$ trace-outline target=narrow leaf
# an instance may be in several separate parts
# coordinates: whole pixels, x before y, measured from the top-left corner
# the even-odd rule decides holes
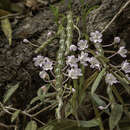
[[[93,120],[85,121],[79,121],[81,127],[88,127],[89,128],[99,126],[99,119],[91,119]]]
[[[113,92],[122,105],[124,104],[124,102],[121,96],[120,95],[120,94],[117,89],[116,86],[111,86]]]
[[[93,95],[97,88],[100,82],[105,74],[106,70],[106,68],[104,68],[98,75],[95,81],[92,86],[91,93]]]
[[[1,22],[1,26],[4,33],[8,40],[10,46],[12,43],[12,30],[10,22],[8,18],[4,18],[6,19],[2,19]]]
[[[106,102],[104,101],[96,94],[95,93],[92,97],[92,101],[93,99],[94,101],[96,104],[96,105],[100,106],[104,106],[104,107],[108,104],[104,103]],[[109,114],[109,109],[105,109],[104,112],[106,112],[109,116],[110,112]]]
[[[83,91],[85,91],[93,82],[96,78],[98,74],[98,71],[94,71],[96,72],[92,74],[85,82],[85,88],[84,86]]]
[[[11,122],[15,122],[14,121],[18,116],[20,112],[20,110],[16,110],[13,114],[11,118]]]
[[[121,84],[126,90],[129,95],[130,93],[130,86],[126,80],[125,80],[119,75],[115,73],[113,73],[115,77],[119,80]]]
[[[30,101],[30,105],[31,105],[37,101],[40,100],[38,96],[36,97],[35,97]]]
[[[30,121],[27,125],[25,129],[26,130],[36,130],[37,128],[37,123],[34,121]]]
[[[17,84],[13,86],[9,86],[9,88],[5,94],[4,97],[3,102],[6,103],[13,94],[18,88],[19,87],[19,83],[17,83]]]
[[[96,117],[99,121],[99,126],[100,130],[104,130],[103,121],[102,123],[101,115],[98,110],[94,102],[93,103],[93,107]]]
[[[49,123],[48,124],[46,127],[42,127],[37,130],[89,130],[86,128],[89,128],[99,126],[99,120],[98,119],[94,119],[87,121],[80,121],[78,122],[80,126],[79,127],[76,120],[68,120],[64,119],[66,120],[60,120],[58,121],[56,120]]]
[[[110,130],[112,130],[116,127],[118,123],[121,118],[123,111],[123,106],[118,104],[114,104],[113,106],[109,120],[109,124]]]
[[[41,101],[42,102],[43,102],[45,97],[45,92],[41,89],[43,88],[39,88],[37,92],[37,95]]]

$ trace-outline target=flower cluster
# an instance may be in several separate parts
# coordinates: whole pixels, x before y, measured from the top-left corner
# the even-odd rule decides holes
[[[102,67],[100,62],[95,56],[89,57],[89,55],[86,51],[88,48],[89,47],[88,42],[87,40],[80,40],[77,44],[77,45],[72,44],[69,49],[70,49],[71,52],[75,52],[75,51],[79,50],[80,53],[79,54],[75,53],[72,53],[72,55],[66,57],[67,73],[68,77],[72,79],[78,79],[78,77],[83,75],[80,68],[78,67],[79,63],[83,65],[84,66],[90,65],[90,68],[94,68],[100,70],[101,70],[101,66]],[[34,65],[39,67],[42,68],[42,71],[39,72],[39,74],[42,79],[46,78],[48,69],[49,70],[52,70],[53,68],[53,63],[48,57],[44,57],[40,55],[39,55],[33,59],[34,61]],[[95,31],[90,33],[90,41],[97,45],[102,42],[102,35],[99,31]],[[126,60],[122,62],[121,66],[121,70],[125,73],[128,80],[130,79],[130,78],[128,74],[130,73],[130,63]],[[110,85],[112,85],[119,82],[113,74],[107,72],[105,78],[106,83]],[[113,55],[119,54],[121,57],[126,58],[127,51],[124,46],[121,46],[118,51]],[[114,37],[114,40],[112,44],[109,45],[112,45],[120,42],[120,37]],[[99,55],[99,52],[96,52],[97,55]],[[61,64],[63,63],[58,63]],[[77,55],[74,55],[75,54]]]
[[[89,38],[91,42],[95,43],[99,43],[98,44],[102,42],[102,34],[98,31],[94,31],[96,32],[91,32],[90,34],[90,38]],[[127,60],[125,60],[121,65],[121,70],[125,72],[126,76],[128,79],[128,80],[130,79],[128,73],[130,73],[130,62],[129,64]],[[118,83],[118,82],[116,78],[113,74],[109,73],[107,73],[105,79],[106,83],[110,85],[113,85],[114,83]],[[90,58],[89,63],[91,64],[90,66],[91,68],[95,68],[97,67],[100,71],[101,67],[100,63],[95,57],[91,57],[93,58]],[[127,49],[125,49],[125,46],[121,46],[117,52],[118,53],[116,53],[109,57],[110,58],[118,54],[122,57],[125,58],[127,57]],[[120,43],[121,40],[120,37],[116,36],[118,37],[114,37],[114,40],[112,44],[111,43],[110,46],[114,44]],[[109,46],[109,45],[106,45],[106,47]]]
[[[80,54],[78,54],[78,57],[75,57],[75,55],[68,56],[66,62],[67,65],[71,67],[66,71],[68,72],[68,76],[73,79],[78,79],[78,76],[82,76],[81,70],[82,69],[78,68],[78,63],[83,64],[81,65],[87,66],[89,62],[91,68],[96,68],[100,69],[101,67],[100,62],[94,57],[89,57],[89,54],[85,52],[85,49],[89,48],[88,47],[88,41],[86,40],[81,40],[77,43],[77,47],[76,45],[71,45],[70,48],[71,51],[76,51],[78,49],[80,52]]]
[[[39,72],[39,76],[43,79],[46,78],[47,74],[47,72],[46,71],[54,69],[53,68],[53,63],[48,57],[44,57],[40,55],[36,56],[38,57],[33,58],[34,64],[34,65],[38,67],[38,65],[41,69],[42,67],[42,71]]]

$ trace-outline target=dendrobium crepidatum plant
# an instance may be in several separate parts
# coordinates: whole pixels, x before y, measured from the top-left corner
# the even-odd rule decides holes
[[[119,45],[121,41],[120,37],[114,37],[113,42],[110,44],[104,44],[102,39],[103,35],[103,34],[98,31],[92,32],[90,33],[90,37],[86,39],[78,39],[77,43],[72,43],[72,29],[72,21],[68,21],[66,35],[65,34],[65,30],[63,26],[61,27],[59,33],[60,31],[59,37],[60,35],[59,46],[59,52],[58,50],[56,61],[53,61],[47,57],[45,57],[41,55],[39,55],[33,59],[35,67],[41,67],[41,71],[39,73],[40,78],[42,78],[45,82],[49,83],[56,89],[57,93],[57,94],[56,98],[58,103],[58,107],[56,111],[57,119],[61,119],[61,110],[63,105],[63,101],[62,96],[66,93],[68,92],[68,95],[77,93],[78,89],[78,86],[80,90],[83,85],[84,85],[86,77],[87,69],[92,70],[94,70],[97,74],[97,76],[93,82],[91,89],[91,95],[94,96],[94,93],[100,82],[104,79],[104,80],[107,86],[108,85],[107,89],[107,93],[110,95],[111,91],[111,87],[116,84],[120,84],[123,86],[125,81],[125,85],[129,85],[130,83],[130,79],[129,75],[130,71],[130,64],[128,59],[127,58],[127,51],[124,46],[120,46],[117,51],[116,51],[111,55],[106,55],[105,48],[115,45],[117,46]],[[123,63],[118,64],[111,62],[113,57],[114,59],[116,56],[120,57],[125,60],[121,62]],[[108,105],[104,106],[98,106],[98,109],[103,110],[108,108],[111,104],[110,102]],[[90,78],[90,79],[94,79],[93,74]],[[72,80],[74,82],[69,82]],[[68,18],[70,17],[69,15]],[[123,78],[121,77],[124,76]]]
[[[102,38],[103,35],[98,31],[96,31],[90,33],[90,41],[86,40],[81,40],[77,42],[77,45],[74,44],[70,45],[70,51],[72,55],[69,55],[65,57],[66,61],[65,60],[66,65],[65,70],[63,67],[63,73],[66,72],[65,75],[65,76],[69,76],[67,77],[73,79],[79,79],[77,78],[83,76],[81,68],[80,67],[79,68],[80,64],[86,67],[87,66],[88,66],[93,69],[98,69],[100,72],[103,66],[99,58],[96,57],[98,53],[98,50],[95,55],[91,56],[93,55],[88,51],[89,49],[89,42],[91,42],[94,44],[102,44],[103,39]],[[43,79],[48,75],[47,71],[52,71],[53,69],[54,64],[53,63],[48,57],[44,57],[40,55],[39,55],[33,59],[34,61],[34,65],[38,67],[38,66],[43,70],[39,72],[40,77]],[[106,72],[105,78],[106,84],[112,85],[119,82],[113,74],[108,71],[109,72]],[[128,80],[129,80],[129,75],[128,75],[130,72],[130,63],[126,60],[124,61],[123,61],[120,67],[120,71],[124,72],[125,73]],[[127,51],[124,46],[121,46],[117,52],[113,55],[114,57],[117,53],[118,54],[122,57],[125,58],[127,57]],[[115,37],[114,39],[114,43],[120,43],[120,37]],[[78,56],[77,54],[78,52]]]

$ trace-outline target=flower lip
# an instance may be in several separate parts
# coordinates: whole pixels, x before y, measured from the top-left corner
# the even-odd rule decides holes
[[[126,73],[130,73],[130,62],[129,64],[127,60],[125,60],[121,65],[121,69]]]
[[[107,73],[105,79],[105,80],[108,85],[112,85],[116,83],[118,83],[118,82],[114,75],[110,73]]]
[[[91,63],[90,67],[93,68],[98,68],[100,71],[101,67],[100,63],[95,57],[91,57],[89,60],[90,65]]]
[[[89,62],[90,58],[88,57],[88,53],[86,53],[82,51],[80,55],[79,54],[78,59],[82,65],[83,64],[85,66],[87,66],[87,62]]]
[[[70,55],[72,56],[68,56],[66,62],[66,64],[71,66],[71,67],[75,66],[76,68],[78,60],[74,55]]]
[[[33,58],[34,64],[36,66],[38,66],[42,67],[43,66],[44,58],[43,56],[39,55],[38,56]]]
[[[114,37],[114,43],[120,43],[120,37]]]
[[[121,46],[118,51],[117,53],[124,58],[126,57],[127,49],[126,50],[124,46]]]
[[[102,33],[98,32],[100,31],[94,31],[96,32],[91,32],[90,35],[90,41],[96,43],[101,43],[102,41]]]
[[[78,79],[78,76],[82,76],[81,69],[77,67],[73,67],[73,68],[67,70],[68,72],[68,76],[73,79]]]
[[[76,46],[72,44],[70,47],[70,51],[76,51],[77,50],[77,46]]]
[[[88,41],[86,40],[80,40],[77,44],[79,50],[86,50],[84,49],[88,48]]]

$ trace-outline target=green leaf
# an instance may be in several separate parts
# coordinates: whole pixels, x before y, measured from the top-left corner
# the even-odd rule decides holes
[[[19,87],[19,83],[17,83],[17,84],[13,86],[11,85],[12,86],[8,85],[9,89],[7,91],[4,96],[3,103],[6,103],[13,94],[18,88]]]
[[[94,73],[85,81],[85,85],[83,89],[81,90],[84,91],[93,83],[93,82],[96,78],[98,74],[98,71],[94,71],[96,72]]]
[[[11,118],[11,122],[15,122],[14,121],[18,116],[20,112],[20,110],[16,110],[13,114]]]
[[[37,123],[34,121],[30,121],[27,125],[25,129],[26,130],[37,130]]]
[[[121,129],[122,130],[130,130],[130,119],[129,118],[125,118],[127,119],[122,120],[119,122],[119,126]]]
[[[123,106],[124,102],[121,96],[120,95],[120,94],[117,89],[116,86],[112,85],[114,86],[111,86],[112,90],[114,94]]]
[[[10,22],[8,18],[4,18],[6,19],[2,19],[1,22],[1,26],[4,33],[8,40],[10,47],[12,43],[12,30]]]
[[[107,89],[107,93],[109,97],[109,99],[111,103],[115,103],[115,98],[112,92],[112,90],[111,86],[108,86]]]
[[[106,103],[101,99],[100,99],[98,95],[94,93],[92,97],[92,98],[98,106],[106,106]]]
[[[106,68],[103,68],[102,70],[98,75],[92,86],[91,92],[92,96],[95,92],[100,82],[105,74],[106,70]]]
[[[126,90],[129,95],[130,93],[130,86],[126,80],[124,79],[119,75],[115,73],[113,73],[115,77],[119,80],[121,84]]]
[[[118,104],[113,104],[111,114],[109,120],[109,124],[110,130],[113,130],[117,125],[121,118],[123,111],[123,106]]]
[[[100,130],[104,130],[103,122],[101,118],[101,112],[100,114],[94,102],[93,103],[93,107],[96,117],[99,121],[99,126]]]
[[[30,102],[31,105],[37,101],[40,100],[38,96],[36,97],[34,97]]]
[[[93,99],[91,100],[95,100],[93,101],[97,104],[96,105],[100,106],[104,106],[108,105],[104,102],[106,101],[104,101],[96,94],[94,94],[91,98]],[[104,112],[106,112],[109,116],[110,112],[109,114],[109,109],[105,109]]]
[[[46,94],[43,90],[42,88],[39,88],[37,92],[37,94],[39,98],[41,101],[42,102],[43,102],[46,95]]]
[[[99,119],[91,119],[93,120],[85,121],[79,121],[79,123],[81,127],[85,127],[89,128],[99,126]]]
[[[73,111],[72,106],[70,101],[69,100],[65,107],[65,118],[66,118],[73,113]]]
[[[79,121],[77,124],[77,121],[75,120],[60,120],[58,121],[56,120],[49,123],[48,124],[46,127],[42,127],[37,130],[89,130],[86,128],[89,128],[99,126],[99,120],[97,119],[93,119],[89,121]],[[80,126],[78,126],[78,123],[79,123]]]

